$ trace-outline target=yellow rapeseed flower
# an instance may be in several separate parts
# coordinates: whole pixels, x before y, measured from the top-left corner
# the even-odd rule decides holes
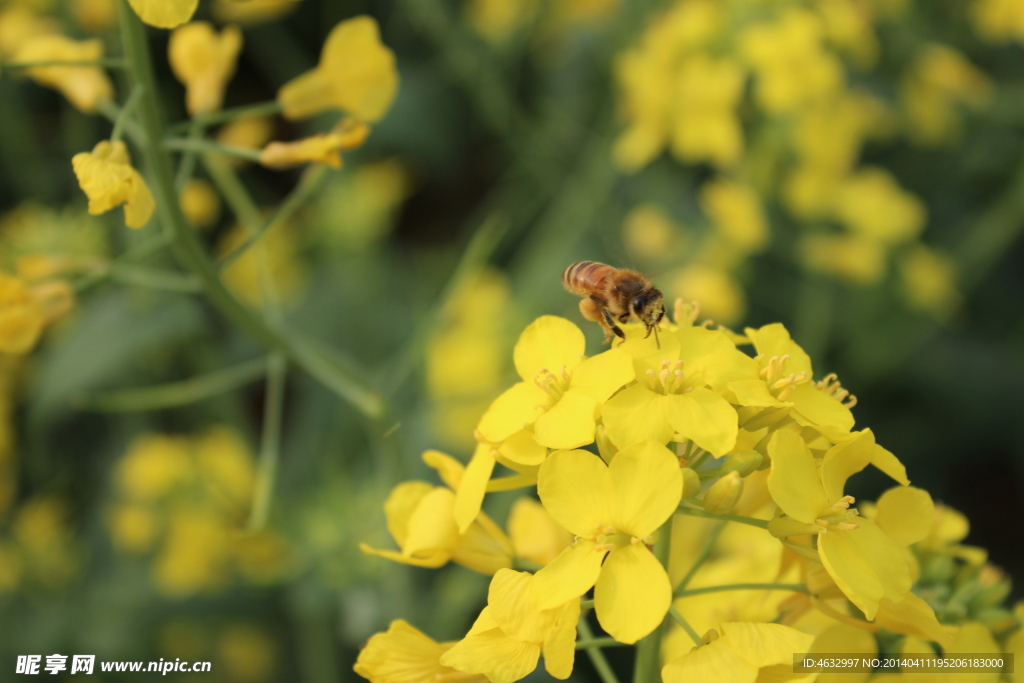
[[[522,497],[514,503],[507,524],[509,535],[515,550],[516,557],[545,566],[553,561],[574,539],[573,535],[556,522],[542,505],[530,497]]]
[[[815,637],[781,624],[734,622],[721,624],[718,630],[709,630],[701,640],[701,644],[685,655],[667,664],[662,670],[662,677],[665,683],[688,683],[692,681],[717,681],[733,683],[754,683],[758,681],[772,681],[778,683],[813,680],[817,674],[797,674],[793,672],[793,653],[808,652]]]
[[[199,0],[128,0],[129,4],[144,22],[153,26],[167,29],[174,28],[189,21],[198,7]]]
[[[324,45],[319,66],[294,79],[281,88],[278,94],[278,100],[284,109],[284,115],[290,119],[306,118],[329,109],[339,109],[370,123],[380,120],[390,107],[398,88],[398,75],[393,52],[381,43],[377,22],[369,16],[360,16],[340,23],[330,33]]]
[[[100,101],[113,98],[113,86],[105,71],[96,66],[37,66],[26,69],[26,74],[40,84],[60,91],[76,108],[85,113],[94,113]],[[44,35],[30,40],[22,45],[15,56],[15,61],[22,62],[72,61],[79,62],[95,61],[101,59],[104,53],[103,43],[99,40],[75,41],[60,35]]]
[[[123,142],[103,140],[92,151],[80,153],[73,157],[72,164],[80,186],[89,198],[89,213],[95,215],[102,214],[124,203],[125,223],[131,228],[140,228],[147,224],[155,209],[155,200],[141,174],[131,166],[127,148]]]
[[[204,230],[213,226],[219,221],[221,214],[221,207],[219,195],[209,182],[198,178],[192,178],[185,186],[179,194],[179,200],[182,210],[190,224],[197,229]]]
[[[535,575],[532,590],[533,603],[537,609],[552,609],[582,595],[594,586],[596,615],[605,631],[621,642],[632,644],[647,635],[661,623],[670,605],[672,591],[666,571],[646,546],[654,541],[652,536],[675,511],[682,497],[682,478],[677,457],[662,445],[647,440],[619,450],[609,466],[589,451],[556,451],[540,467],[538,486],[541,501],[555,520],[578,537],[576,542]]]
[[[51,34],[57,32],[57,25],[51,18],[40,16],[27,7],[16,3],[9,3],[0,8],[0,58],[9,59],[13,58],[24,44],[40,36]]]
[[[351,150],[362,146],[371,129],[366,125],[350,117],[341,122],[330,133],[316,135],[292,142],[271,142],[260,152],[260,163],[264,166],[276,169],[288,168],[310,162],[320,162],[339,170],[342,166],[341,152]]]
[[[453,674],[458,675],[455,669],[439,664],[442,655],[452,647],[455,643],[438,643],[403,620],[396,620],[391,623],[387,631],[373,635],[360,652],[353,669],[359,675],[375,683],[430,683],[443,680],[454,680]],[[484,676],[458,676],[459,683],[488,683]]]
[[[441,656],[441,663],[470,674],[484,674],[491,683],[512,683],[526,676],[536,668],[539,657],[543,652],[547,673],[562,681],[571,675],[575,654],[576,629],[580,614],[580,602],[577,597],[547,609],[537,609],[531,605],[531,588],[537,577],[503,568],[493,577],[488,592],[488,605],[481,613],[465,638]]]
[[[681,161],[692,163],[707,160],[722,168],[729,167],[738,162],[743,151],[742,131],[735,109],[743,93],[744,71],[739,63],[731,59],[714,59],[702,53],[687,60],[679,67],[676,78],[676,102],[673,113],[672,150]]]
[[[174,74],[186,88],[186,107],[189,114],[193,116],[219,110],[222,106],[224,91],[236,68],[237,58],[242,46],[242,36],[237,27],[229,26],[218,36],[213,26],[207,22],[193,22],[176,29],[171,34],[168,49],[169,63]]]

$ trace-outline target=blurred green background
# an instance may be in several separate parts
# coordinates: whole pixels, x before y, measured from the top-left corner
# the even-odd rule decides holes
[[[856,418],[905,463],[912,481],[971,519],[969,543],[989,547],[991,560],[1013,577],[1024,571],[1024,550],[1012,526],[1021,505],[1024,435],[1017,429],[1024,381],[1024,87],[1024,3],[1017,0],[682,0],[400,0],[202,1],[197,18],[241,21],[245,43],[224,106],[271,101],[281,85],[315,65],[325,36],[340,20],[369,13],[397,58],[401,87],[391,111],[340,170],[328,172],[299,212],[265,236],[289,324],[344,354],[389,404],[387,420],[370,422],[317,382],[293,368],[287,376],[280,466],[266,530],[245,532],[265,407],[260,347],[192,291],[170,291],[138,270],[90,279],[142,237],[124,227],[120,211],[90,218],[69,159],[109,135],[109,120],[80,113],[56,93],[5,67],[0,78],[0,268],[11,274],[33,254],[73,259],[76,303],[30,354],[0,356],[0,661],[6,669],[19,654],[94,654],[104,660],[211,659],[214,673],[167,680],[336,682],[359,679],[351,670],[360,642],[402,617],[440,641],[460,638],[483,602],[487,578],[455,565],[429,572],[361,554],[357,543],[390,548],[381,502],[402,478],[434,479],[418,456],[433,447],[468,461],[477,417],[512,378],[511,349],[522,326],[539,314],[561,314],[582,325],[595,352],[601,336],[559,284],[564,266],[585,259],[641,269],[672,299],[698,300],[709,318],[735,330],[781,320],[814,359],[816,379],[832,371],[858,399]],[[111,1],[0,0],[0,57],[9,62],[28,32],[25,15],[76,39],[100,37],[111,56],[120,52]],[[236,219],[204,182],[185,203],[213,254],[240,242]],[[218,132],[246,147],[323,131],[326,119],[297,124],[270,117]],[[273,210],[302,175],[247,166],[238,171],[263,210]],[[150,30],[167,122],[185,120],[183,91],[166,64],[167,31]],[[134,389],[213,376],[231,366],[230,389],[192,402],[181,384],[156,397]],[[224,278],[244,300],[259,302],[254,264],[241,259]],[[887,485],[880,473],[855,480],[854,496],[873,498]],[[177,269],[170,255],[156,254],[143,264]],[[501,522],[512,498],[488,500]],[[582,659],[573,680],[591,680]]]

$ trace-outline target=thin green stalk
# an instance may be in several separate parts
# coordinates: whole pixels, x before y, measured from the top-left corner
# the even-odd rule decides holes
[[[121,140],[124,134],[132,112],[137,104],[143,92],[137,87],[136,87],[118,113],[109,139],[113,142]]]
[[[618,679],[608,662],[599,646],[589,646],[585,650],[592,663],[603,683],[619,683]],[[577,626],[580,641],[592,641],[596,640],[585,616],[581,616]]]
[[[576,650],[586,650],[592,648],[597,648],[623,646],[623,644],[611,637],[597,637],[581,640],[577,640],[576,645]]]
[[[584,611],[590,610],[594,608],[594,599],[585,599],[581,601],[581,610]]]
[[[193,177],[198,156],[198,152],[194,150],[188,150],[181,155],[175,179],[175,188],[179,194],[183,191]],[[197,140],[201,139],[203,132],[203,128],[193,122],[189,129],[187,139],[192,140]]]
[[[97,112],[109,121],[116,126],[121,118],[122,108],[110,100],[100,100],[97,104]],[[128,117],[124,122],[124,132],[131,141],[134,144],[140,148],[144,146],[144,135],[137,123]]]
[[[715,544],[728,522],[722,521],[713,529],[705,546],[687,573],[675,589],[675,596],[678,597],[681,591],[684,591],[686,587],[702,566],[710,556]]]
[[[170,270],[153,268],[127,263],[116,263],[109,270],[109,278],[114,281],[141,286],[157,290],[181,293],[195,294],[203,291],[202,285],[195,277]]]
[[[797,592],[807,594],[811,593],[805,584],[761,583],[739,583],[737,584],[727,584],[677,591],[674,597],[682,597],[698,595],[710,593],[740,590],[773,590]]]
[[[204,139],[186,138],[170,138],[163,141],[163,145],[165,149],[177,151],[204,152],[218,153],[243,159],[255,163],[260,163],[260,151],[255,149],[223,144]]]
[[[677,513],[698,517],[736,522],[758,527],[764,529],[768,529],[768,520],[765,520],[728,513],[712,513],[701,509],[681,506],[677,509]]]
[[[79,294],[111,278],[114,272],[120,265],[143,259],[170,245],[171,241],[166,235],[157,235],[139,243],[125,251],[121,256],[107,264],[102,270],[84,276],[73,284],[74,291]]]
[[[122,39],[133,82],[145,90],[139,105],[139,115],[143,134],[142,147],[149,161],[153,190],[161,223],[170,236],[179,260],[198,276],[211,303],[240,328],[271,348],[284,352],[301,368],[350,403],[365,416],[374,419],[383,414],[385,407],[381,397],[334,359],[336,352],[328,355],[282,326],[271,326],[261,317],[237,300],[221,281],[203,246],[188,223],[176,198],[169,154],[162,144],[164,137],[152,66],[144,26],[124,0],[118,4]]]
[[[242,118],[276,115],[282,113],[282,107],[276,100],[257,104],[245,105],[207,114],[199,115],[188,121],[180,122],[169,127],[169,132],[178,133],[187,131],[193,126],[204,128]]]
[[[149,387],[113,391],[80,397],[73,402],[80,409],[99,412],[131,412],[157,410],[187,405],[234,390],[258,380],[267,371],[267,359],[259,358],[185,380]]]
[[[322,186],[324,181],[329,177],[329,168],[325,165],[318,165],[307,170],[303,175],[299,183],[283,201],[267,220],[263,221],[261,225],[241,244],[218,261],[216,266],[222,269],[235,261],[255,245],[267,230],[282,222],[287,220],[305,204],[312,195]]]
[[[265,528],[273,495],[280,456],[281,434],[287,367],[287,358],[279,352],[271,354],[267,360],[267,377],[262,430],[253,503],[248,527],[250,531],[255,532]]]
[[[92,67],[112,69],[122,69],[126,68],[125,60],[120,58],[103,58],[95,60],[45,60],[21,62],[7,62],[2,64],[3,70],[16,70],[40,67]]]
[[[633,683],[652,683],[660,680],[661,660],[661,643],[665,628],[664,620],[654,631],[639,642],[637,648],[633,679]],[[655,557],[667,571],[671,549],[672,524],[675,516],[671,514],[668,519],[659,530],[657,539],[652,550]]]
[[[696,645],[700,645],[701,641],[701,637],[686,620],[674,605],[669,608],[669,613],[672,617],[687,633]],[[639,683],[641,682],[635,679],[634,683]]]

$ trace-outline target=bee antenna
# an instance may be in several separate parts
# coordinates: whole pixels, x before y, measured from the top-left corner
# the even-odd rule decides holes
[[[660,350],[660,341],[658,333],[658,327],[656,323],[653,327],[654,335],[655,336],[657,349]]]

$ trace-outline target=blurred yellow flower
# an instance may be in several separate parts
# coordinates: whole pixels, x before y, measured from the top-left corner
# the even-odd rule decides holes
[[[217,21],[251,25],[270,21],[284,17],[298,6],[301,0],[214,0],[212,14]]]
[[[221,214],[221,205],[219,196],[211,184],[204,180],[193,177],[185,186],[179,194],[179,200],[182,210],[190,224],[197,229],[204,230],[213,226],[219,221]]]
[[[174,28],[189,21],[195,12],[200,0],[128,0],[129,4],[144,22],[153,26],[167,29]]]
[[[478,34],[490,42],[499,43],[508,39],[516,30],[521,28],[535,17],[538,6],[537,0],[473,0],[465,5],[465,14],[468,22]]]
[[[886,263],[886,250],[878,241],[855,235],[843,234],[811,234],[802,236],[798,244],[800,259],[804,266],[809,270],[832,275],[851,284],[866,285],[879,282],[885,273]]]
[[[123,142],[102,140],[90,153],[82,152],[73,157],[72,164],[80,186],[89,199],[89,213],[95,215],[104,213],[124,203],[125,221],[130,228],[141,228],[147,224],[155,209],[155,200],[141,174],[131,166],[127,148]]]
[[[393,52],[380,42],[378,25],[372,17],[361,16],[340,23],[331,32],[326,40],[318,67],[294,79],[281,88],[278,94],[278,100],[284,109],[284,115],[290,119],[306,118],[329,109],[341,109],[370,124],[380,119],[390,107],[398,88],[398,76]]]
[[[622,228],[622,242],[631,257],[653,262],[668,261],[678,254],[684,242],[681,227],[676,225],[659,205],[646,203],[634,207],[624,220]]]
[[[90,66],[38,66],[26,69],[26,74],[40,84],[60,91],[76,108],[85,113],[94,113],[100,101],[113,98],[113,86],[105,71],[98,67]],[[16,62],[40,62],[63,61],[86,62],[102,59],[104,52],[103,43],[99,40],[75,41],[60,35],[43,35],[23,43],[15,57]]]
[[[288,168],[310,162],[320,162],[339,170],[342,166],[341,152],[359,148],[370,133],[370,127],[350,117],[341,121],[330,133],[320,134],[292,142],[271,142],[260,152],[260,163],[268,168],[279,169]]]
[[[199,506],[188,505],[172,510],[167,520],[166,536],[154,560],[152,568],[153,579],[160,592],[173,598],[182,598],[204,592],[220,590],[229,580],[229,563],[232,557],[229,530],[212,509]]]
[[[263,683],[273,679],[276,671],[278,641],[265,630],[255,625],[239,623],[230,625],[219,635],[216,649],[218,656],[216,661],[221,662],[230,680],[239,683]]]
[[[56,281],[30,285],[16,277],[0,272],[0,353],[23,354],[32,350],[38,341],[45,326],[68,311],[73,304],[74,296],[70,286],[63,282]]]
[[[735,110],[743,91],[745,74],[741,64],[731,59],[714,59],[702,53],[685,60],[679,67],[675,77],[676,99],[672,117],[672,151],[682,162],[691,163],[707,160],[722,168],[730,167],[738,162],[743,151],[742,131]]]
[[[900,188],[894,177],[886,170],[874,167],[864,167],[848,178],[840,189],[837,205],[837,217],[853,232],[886,245],[900,244],[918,237],[924,228],[927,216],[926,208],[923,202],[914,195]]]
[[[739,249],[748,252],[761,251],[767,245],[769,237],[769,229],[759,197],[755,190],[748,186],[726,180],[715,180],[705,184],[701,189],[700,195],[702,208],[717,230]],[[695,296],[690,299],[704,301],[700,298]]]
[[[962,53],[951,47],[935,43],[928,43],[921,49],[903,82],[902,97],[909,123],[908,130],[911,140],[924,145],[938,145],[956,137],[959,132],[961,118],[957,105],[962,105],[975,109],[984,108],[991,103],[994,93],[994,86],[989,77],[970,62]]]
[[[299,256],[299,238],[292,223],[278,223],[264,233],[258,245],[248,250],[223,269],[222,275],[225,282],[238,297],[255,306],[262,306],[265,301],[264,282],[261,272],[264,265],[260,260],[265,258],[271,280],[278,296],[285,302],[292,301],[302,293],[306,280],[304,265]],[[224,235],[218,244],[217,251],[222,257],[247,242],[249,231],[239,226],[235,226]]]
[[[912,307],[932,313],[940,318],[946,315],[960,303],[962,297],[957,290],[956,283],[958,271],[954,260],[947,255],[922,244],[916,244],[902,256],[899,263],[904,293]]]
[[[1024,41],[1024,5],[1018,0],[973,0],[970,6],[972,19],[978,33],[987,40],[994,42],[1004,42],[1010,40]]]
[[[147,506],[128,503],[114,506],[107,511],[107,520],[113,542],[117,548],[132,553],[142,553],[149,549],[155,540],[159,529],[156,516]]]
[[[268,117],[242,117],[234,120],[226,124],[217,132],[216,139],[220,144],[250,149],[260,149],[271,140],[274,130],[274,122]],[[233,156],[224,156],[226,162],[236,167],[248,164],[246,160]]]
[[[173,73],[186,88],[186,107],[189,114],[193,116],[221,109],[225,88],[236,70],[237,58],[242,46],[242,36],[237,27],[227,26],[219,36],[209,22],[193,22],[174,30],[171,34],[168,49],[169,62]]]
[[[353,669],[359,675],[375,683],[423,683],[458,678],[459,683],[489,683],[484,676],[460,676],[454,669],[440,664],[440,657],[452,647],[455,643],[438,643],[401,619],[391,623],[387,631],[373,635],[360,652]]]
[[[794,653],[808,652],[815,637],[780,624],[734,622],[721,624],[718,630],[708,631],[703,637],[700,645],[681,657],[667,664],[662,670],[664,683],[687,683],[691,681],[728,681],[732,683],[754,683],[758,681],[771,681],[781,683],[791,681],[812,681],[817,674],[794,674],[792,665]]]
[[[101,33],[111,28],[117,20],[117,9],[115,0],[72,0],[71,7],[72,14],[82,27],[93,33]]]
[[[18,4],[8,4],[0,9],[0,58],[11,59],[17,54],[22,45],[40,36],[51,34],[57,32],[57,25],[51,18],[38,15],[28,8]]]

